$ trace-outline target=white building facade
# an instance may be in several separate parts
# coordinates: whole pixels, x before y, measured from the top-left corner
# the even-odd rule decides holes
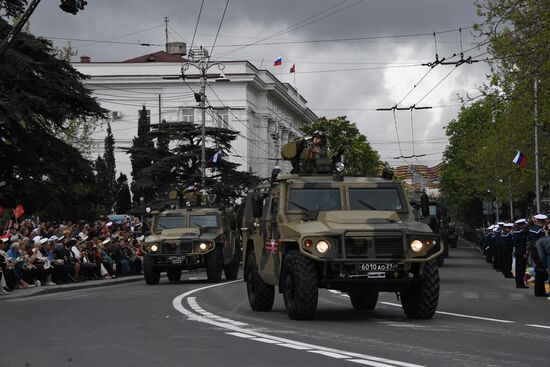
[[[206,90],[207,104],[205,126],[226,127],[239,132],[230,152],[225,152],[225,158],[240,165],[239,170],[249,172],[261,177],[269,177],[272,169],[278,163],[284,172],[290,169],[288,162],[280,161],[279,148],[283,144],[301,135],[300,129],[303,124],[314,120],[318,117],[306,106],[307,102],[291,85],[281,83],[270,71],[258,69],[247,61],[223,61],[225,79],[220,79],[220,70],[216,65],[209,69]],[[110,111],[111,125],[116,145],[115,157],[118,171],[127,174],[131,180],[131,169],[129,157],[123,149],[131,146],[133,137],[137,135],[137,124],[140,110],[145,106],[152,124],[168,121],[188,121],[201,125],[202,113],[194,94],[200,91],[198,70],[192,67],[185,71],[186,80],[173,78],[181,75],[182,59],[162,51],[125,62],[90,62],[89,58],[82,57],[80,63],[72,63],[76,69],[90,78],[84,82],[102,106]],[[105,131],[96,134],[97,154],[102,154]]]

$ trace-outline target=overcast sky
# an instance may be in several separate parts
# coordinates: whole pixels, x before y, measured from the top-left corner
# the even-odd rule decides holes
[[[247,59],[258,67],[266,68],[287,82],[294,83],[294,77],[288,73],[291,65],[296,64],[295,80],[297,89],[306,99],[310,108],[319,116],[333,117],[345,115],[358,126],[381,156],[395,166],[408,163],[419,163],[431,166],[439,163],[446,144],[444,128],[457,114],[460,102],[457,96],[478,96],[477,88],[485,81],[489,69],[485,63],[467,64],[457,67],[443,64],[432,69],[418,85],[419,81],[431,68],[419,64],[435,61],[434,32],[455,31],[437,34],[437,48],[440,58],[460,53],[461,49],[458,28],[462,28],[462,44],[467,56],[481,55],[485,50],[474,49],[471,25],[479,20],[472,0],[230,0],[213,55],[213,60]],[[85,10],[75,15],[64,13],[58,8],[58,1],[46,0],[41,3],[30,20],[31,30],[34,34],[51,38],[102,40],[134,43],[128,45],[97,42],[72,41],[80,55],[88,55],[95,61],[120,61],[160,50],[164,46],[140,47],[137,42],[163,45],[165,41],[164,17],[169,17],[169,41],[186,41],[190,47],[202,0],[178,0],[89,0]],[[226,0],[205,0],[194,43],[211,48],[226,4]],[[392,112],[376,112],[375,108],[392,107],[402,99],[417,85],[398,107],[433,106],[431,110],[415,110],[413,114],[415,153],[427,155],[416,159],[393,159],[401,155],[407,156],[413,153],[410,111],[397,111],[395,121]],[[241,49],[233,45],[253,43],[304,21],[310,23],[264,41],[281,44],[255,45]],[[416,35],[416,36],[325,42],[295,42],[332,39]],[[271,66],[278,56],[283,56],[283,66],[278,68]],[[402,151],[397,144],[396,122]],[[65,40],[55,40],[56,45],[65,45]]]

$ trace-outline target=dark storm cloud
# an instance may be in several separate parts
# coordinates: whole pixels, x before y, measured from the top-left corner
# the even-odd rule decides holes
[[[331,117],[346,115],[374,142],[382,142],[374,147],[389,161],[400,152],[396,143],[395,123],[392,114],[369,111],[374,108],[392,106],[404,97],[426,71],[426,67],[366,70],[348,70],[430,62],[435,58],[434,38],[429,36],[364,41],[269,45],[250,47],[225,55],[226,59],[246,59],[271,71],[279,77],[282,70],[284,82],[294,82],[287,70],[292,63],[297,64],[296,85],[317,115]],[[349,8],[308,25],[268,40],[272,42],[429,33],[470,26],[477,21],[473,0],[366,0],[353,5],[358,0],[311,0],[307,1],[285,0],[230,0],[228,9],[214,55],[222,55],[233,48],[222,45],[249,43],[283,30],[331,6],[338,5],[320,17],[345,7]],[[132,42],[164,43],[164,16],[170,17],[170,40],[185,40],[189,47],[202,1],[151,0],[89,0],[86,9],[75,16],[60,12],[55,0],[43,2],[31,19],[31,30],[38,35],[99,40],[104,39]],[[426,105],[457,105],[456,93],[477,94],[471,89],[483,83],[486,69],[481,63],[461,66],[422,102]],[[87,54],[95,61],[117,61],[156,51],[162,48],[72,41],[80,55]],[[443,137],[443,128],[457,114],[458,106],[413,113],[415,139],[428,140]],[[226,0],[205,0],[194,45],[212,45]],[[402,105],[417,103],[452,67],[437,67],[411,94]],[[458,31],[437,35],[439,57],[460,53],[460,40]],[[426,153],[425,163],[434,164],[440,160],[446,142],[442,141],[437,144],[416,144],[417,153]],[[410,113],[405,112],[396,115],[401,140],[411,140]],[[465,29],[462,38],[464,50],[471,47],[471,30]],[[276,56],[284,56],[283,69],[274,69],[271,65]],[[411,144],[403,143],[403,153],[410,153]],[[147,29],[151,30],[119,38],[123,35]],[[338,72],[319,72],[333,69],[342,70]],[[64,41],[55,41],[61,46]]]

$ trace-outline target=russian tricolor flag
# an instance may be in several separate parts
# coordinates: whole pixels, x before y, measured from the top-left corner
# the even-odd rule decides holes
[[[282,61],[283,61],[281,56],[280,56],[275,60],[273,65],[275,66],[279,66],[282,65]]]
[[[521,152],[518,150],[516,155],[513,160],[513,163],[523,168],[526,166],[527,159],[525,155]]]

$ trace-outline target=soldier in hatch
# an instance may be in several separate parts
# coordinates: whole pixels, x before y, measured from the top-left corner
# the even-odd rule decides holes
[[[328,148],[327,139],[323,132],[317,130],[312,134],[311,138],[308,138],[286,144],[283,148],[282,154],[284,158],[290,160],[293,168],[291,173],[324,173],[332,171],[332,153]]]
[[[185,201],[189,203],[191,207],[192,206],[200,206],[202,203],[202,195],[200,191],[199,185],[200,184],[196,183],[195,184],[190,186],[184,191],[184,195]]]

